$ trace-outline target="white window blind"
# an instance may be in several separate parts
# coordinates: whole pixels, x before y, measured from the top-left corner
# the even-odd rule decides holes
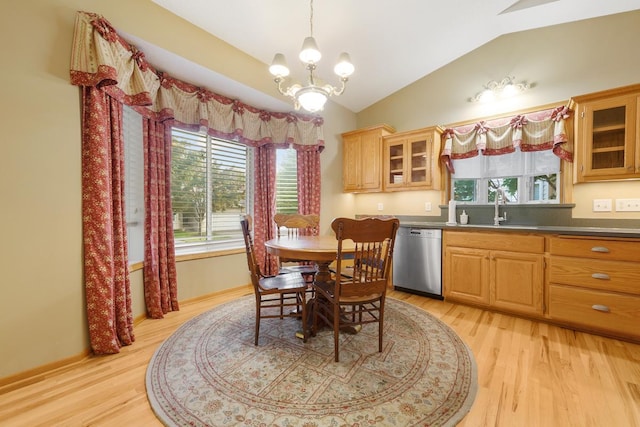
[[[248,212],[250,201],[247,183],[251,181],[252,169],[248,168],[250,149],[243,144],[213,138],[205,134],[190,132],[174,128],[172,132],[172,154],[171,179],[172,201],[176,250],[182,253],[209,250],[217,248],[238,247],[243,245],[240,223],[240,217]]]
[[[297,154],[296,150],[290,148],[288,149],[277,149],[276,154],[277,167],[276,172],[276,211],[279,213],[298,213],[298,197],[297,174]]]
[[[142,117],[128,106],[124,106],[123,115],[123,127],[125,171],[125,211],[127,226],[128,247],[129,263],[143,262],[144,258],[144,173]]]

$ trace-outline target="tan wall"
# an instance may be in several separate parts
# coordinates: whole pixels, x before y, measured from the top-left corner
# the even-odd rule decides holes
[[[2,153],[0,157],[0,235],[2,239],[0,246],[0,314],[0,379],[80,354],[88,348],[83,286],[81,209],[80,116],[79,89],[69,84],[70,47],[76,10],[101,13],[119,30],[145,40],[269,95],[276,96],[274,86],[263,64],[165,11],[148,0],[31,0],[0,3],[0,33],[3,37],[3,64],[0,71],[3,86],[0,108],[3,126]],[[481,54],[471,54],[473,68],[455,63],[357,115],[331,103],[323,113],[326,148],[322,155],[322,230],[328,232],[331,218],[369,210],[380,201],[385,204],[385,213],[415,213],[424,208],[424,201],[431,201],[435,214],[439,197],[438,191],[366,196],[341,193],[342,183],[341,132],[384,121],[402,130],[477,117],[480,113],[470,109],[460,98],[470,96],[493,75],[494,68],[480,62]],[[499,75],[508,73],[540,83],[527,102],[557,101],[575,93],[582,93],[637,81],[638,57],[633,43],[639,30],[638,13],[611,22],[613,30],[595,27],[597,41],[569,40],[563,49],[566,57],[554,53],[555,62],[539,61],[526,73],[517,56],[510,55]],[[242,255],[178,264],[179,298],[189,299],[247,281]],[[579,198],[612,193],[611,188],[627,196],[633,184],[589,185],[595,190],[575,190]],[[134,317],[144,313],[141,271],[131,275]],[[565,36],[579,32],[577,27],[557,39],[548,34],[544,49],[554,51]],[[219,280],[211,280],[211,274],[225,269],[230,262],[233,267]],[[605,39],[622,48],[605,51]],[[586,72],[578,73],[567,62],[579,65]],[[461,96],[450,95],[457,86]],[[515,43],[498,39],[495,43]],[[605,71],[605,77],[596,77]]]
[[[412,84],[357,114],[358,127],[366,127],[384,122],[402,131],[437,125],[445,125],[525,109],[557,102],[561,105],[573,96],[640,82],[640,58],[637,41],[640,36],[640,11],[632,12],[501,36]],[[639,197],[640,181],[628,181],[619,183],[581,184],[574,186],[574,200],[576,204],[573,214],[575,218],[625,218],[640,219],[639,212],[611,213],[591,212],[593,199]],[[377,208],[377,203],[383,203],[383,214],[406,213],[417,215],[440,215],[440,210],[434,202],[432,212],[424,212],[424,201],[440,200],[430,191],[399,194],[359,195],[355,197],[357,212],[370,213]],[[507,75],[515,76],[517,81],[525,80],[534,86],[520,96],[509,101],[488,106],[466,101],[478,92],[490,80],[498,80]],[[398,200],[403,202],[402,208],[397,207]],[[419,54],[430,54],[426,51]]]
[[[0,237],[0,292],[0,379],[82,354],[88,347],[87,325],[84,307],[81,206],[81,157],[79,88],[69,85],[69,66],[71,42],[76,11],[81,10],[102,14],[120,31],[140,38],[225,75],[245,85],[275,97],[276,91],[265,65],[169,13],[148,0],[30,0],[19,2],[1,2],[0,7],[0,34],[3,40],[3,58],[0,77],[3,83],[0,108],[3,126],[2,153],[0,157]],[[331,217],[353,213],[353,198],[348,195],[335,196],[341,187],[341,150],[338,135],[356,127],[355,114],[335,105],[330,105],[324,115],[326,148],[322,156],[323,185],[322,190],[323,228],[328,230]],[[241,255],[178,263],[179,299],[191,299],[229,287],[248,283],[246,260]],[[131,276],[134,317],[144,314],[142,273],[136,270]],[[223,93],[223,88],[208,88]]]

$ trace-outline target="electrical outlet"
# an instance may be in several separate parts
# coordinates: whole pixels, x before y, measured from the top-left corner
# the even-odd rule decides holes
[[[625,211],[636,212],[640,211],[640,199],[616,199],[616,211],[622,212]]]
[[[382,211],[383,209],[383,203],[378,203],[377,206],[378,211]]]
[[[430,211],[432,210],[432,206],[431,202],[425,202],[425,211]]]
[[[612,210],[612,200],[610,199],[594,199],[593,202],[593,212],[611,212]]]

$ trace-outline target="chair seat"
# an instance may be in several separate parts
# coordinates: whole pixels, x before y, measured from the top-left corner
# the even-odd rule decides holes
[[[293,292],[306,290],[307,284],[300,273],[287,273],[274,276],[262,277],[259,281],[259,285],[262,291],[266,293],[270,291],[279,292],[285,290]]]
[[[372,294],[353,296],[340,296],[339,303],[342,304],[363,303],[377,300],[382,297],[382,293],[370,293]],[[328,296],[334,297],[334,293],[335,281],[328,281],[330,282],[317,283],[315,284],[316,288],[319,288],[325,292]]]
[[[317,274],[317,267],[314,265],[292,265],[290,266],[284,266],[280,269],[279,274],[287,273],[291,273],[310,274]]]

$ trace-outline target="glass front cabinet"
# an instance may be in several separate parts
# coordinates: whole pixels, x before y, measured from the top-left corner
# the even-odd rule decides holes
[[[573,98],[575,114],[576,138],[576,182],[584,182],[640,178],[640,84],[634,86],[616,89]]]
[[[383,165],[384,169],[383,176],[384,191],[397,191],[415,189],[440,189],[440,171],[438,159],[440,148],[440,141],[442,130],[438,127],[431,127],[407,132],[397,133],[384,137]]]

